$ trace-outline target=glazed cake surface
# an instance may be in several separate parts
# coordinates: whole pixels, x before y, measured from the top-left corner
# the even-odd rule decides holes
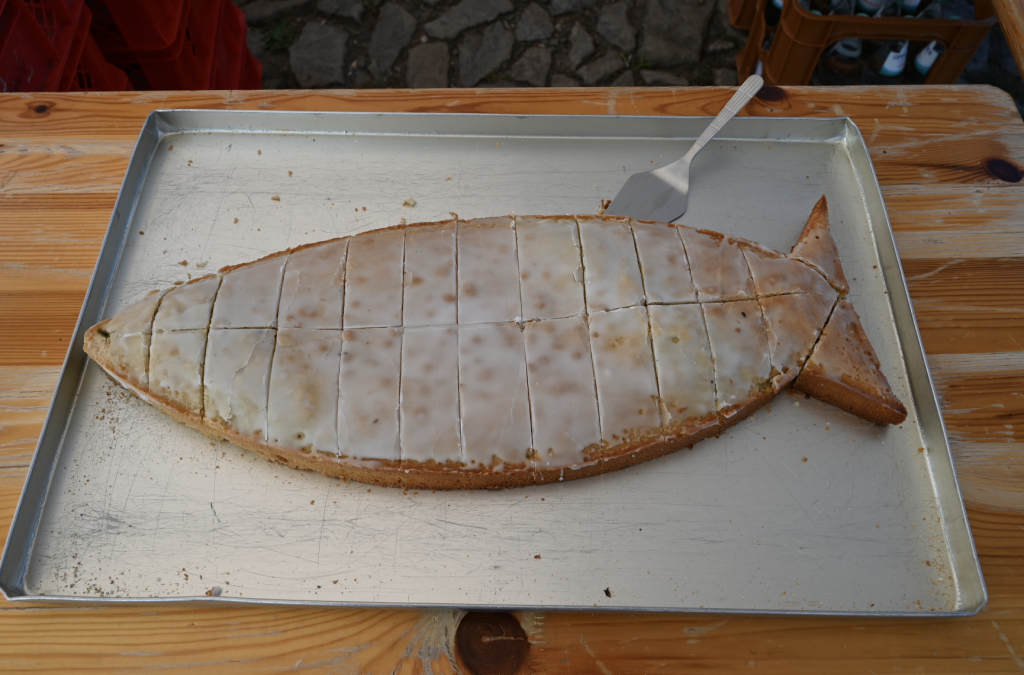
[[[827,205],[822,198],[790,256],[721,234],[674,225],[600,216],[515,216],[406,225],[288,250],[152,294],[87,332],[86,351],[116,380],[181,422],[291,466],[383,485],[436,488],[501,488],[583,477],[650,459],[717,434],[792,384],[869,420],[888,424],[905,416],[845,295],[848,289],[827,224]]]

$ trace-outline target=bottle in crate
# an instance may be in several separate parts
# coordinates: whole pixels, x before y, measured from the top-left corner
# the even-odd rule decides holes
[[[900,84],[903,80],[903,75],[906,65],[909,44],[909,40],[887,40],[872,52],[867,55],[865,68],[862,74],[862,84],[881,85]]]
[[[911,43],[908,59],[908,64],[905,71],[904,82],[908,84],[924,84],[933,65],[945,50],[945,46],[936,39],[926,43],[922,42]],[[944,7],[943,0],[933,0],[920,9],[916,15],[917,19],[937,19],[942,17]]]
[[[845,38],[840,40],[830,49],[824,55],[815,74],[815,84],[833,86],[854,85],[859,83],[864,63],[862,56],[862,40],[858,38]]]

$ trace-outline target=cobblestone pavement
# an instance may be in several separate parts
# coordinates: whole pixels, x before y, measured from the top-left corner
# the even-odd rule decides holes
[[[737,80],[735,61],[746,35],[728,25],[726,0],[234,0],[247,15],[250,51],[265,65],[264,88],[369,87],[551,86],[734,85]]]
[[[264,88],[383,87],[559,86],[736,85],[735,59],[747,36],[728,23],[728,0],[233,0],[244,11],[249,27],[249,49],[264,64]],[[1009,91],[1024,113],[1024,84],[997,25],[961,76],[959,83],[991,84]]]

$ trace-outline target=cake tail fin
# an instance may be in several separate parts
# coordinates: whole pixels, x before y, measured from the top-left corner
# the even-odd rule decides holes
[[[906,419],[907,411],[903,404],[893,393],[852,304],[848,300],[840,299],[822,330],[821,336],[793,385],[796,389],[869,421],[879,424],[900,424]]]
[[[845,295],[850,289],[843,271],[835,242],[830,231],[828,217],[828,207],[826,197],[822,196],[813,209],[801,235],[788,257],[805,263],[817,269],[840,294]]]

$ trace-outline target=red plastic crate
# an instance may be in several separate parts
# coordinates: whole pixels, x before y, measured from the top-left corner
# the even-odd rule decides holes
[[[91,36],[87,36],[81,58],[75,73],[75,77],[71,85],[71,91],[132,91],[132,86],[125,72],[106,61],[101,51]]]
[[[84,12],[88,15],[82,0],[0,0],[0,91],[58,91],[69,63],[76,63],[81,51],[81,20]],[[89,22],[87,17],[85,23],[86,30]]]

